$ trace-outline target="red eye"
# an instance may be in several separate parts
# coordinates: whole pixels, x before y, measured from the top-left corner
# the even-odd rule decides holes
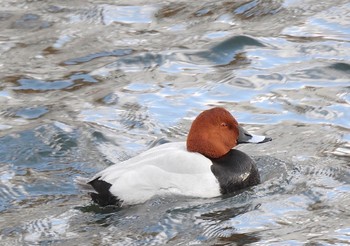
[[[221,124],[222,127],[227,127],[228,125],[228,124],[224,122],[222,123]]]

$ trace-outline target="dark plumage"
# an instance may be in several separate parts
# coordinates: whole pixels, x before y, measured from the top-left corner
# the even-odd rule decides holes
[[[121,200],[114,196],[113,196],[109,190],[112,185],[109,183],[99,179],[101,177],[99,177],[87,183],[92,186],[97,193],[93,192],[89,193],[93,201],[101,206],[114,205],[120,206],[122,202]]]
[[[227,194],[248,187],[256,185],[260,183],[260,176],[257,168],[254,161],[250,157],[244,153],[240,151],[235,149],[231,149],[227,154],[219,158],[215,159],[211,159],[213,163],[211,167],[212,172],[218,180],[220,185],[220,189],[222,194]]]

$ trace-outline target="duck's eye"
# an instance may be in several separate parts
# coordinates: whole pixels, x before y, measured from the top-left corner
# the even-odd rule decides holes
[[[220,124],[222,125],[220,126],[224,127],[228,127],[228,124],[224,122]]]

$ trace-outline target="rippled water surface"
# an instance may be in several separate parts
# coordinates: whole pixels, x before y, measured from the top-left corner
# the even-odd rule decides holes
[[[0,11],[0,245],[165,245],[320,245],[350,245],[350,5],[349,1],[302,1],[298,0],[270,1],[114,1],[110,0],[84,1],[78,0],[58,1],[1,0]],[[75,185],[76,177],[88,177],[113,163],[127,159],[147,149],[160,139],[172,141],[185,140],[191,122],[198,113],[213,106],[224,106],[250,131],[272,137],[272,142],[255,146],[247,145],[238,147],[256,159],[264,182],[236,196],[205,199],[174,197],[153,199],[147,203],[123,209],[102,209],[91,203],[88,196]]]

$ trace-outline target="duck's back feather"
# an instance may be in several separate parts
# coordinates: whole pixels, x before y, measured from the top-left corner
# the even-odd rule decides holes
[[[183,141],[176,143],[167,143],[153,148],[139,155],[124,162],[113,165],[96,174],[89,182],[101,196],[98,197],[113,201],[108,195],[112,195],[118,201],[123,203],[123,205],[141,203],[157,195],[161,196],[169,194],[203,197],[212,197],[220,195],[220,187],[218,181],[213,174],[211,170],[212,161],[200,154],[186,151],[186,145]],[[96,189],[94,185],[99,188]]]

